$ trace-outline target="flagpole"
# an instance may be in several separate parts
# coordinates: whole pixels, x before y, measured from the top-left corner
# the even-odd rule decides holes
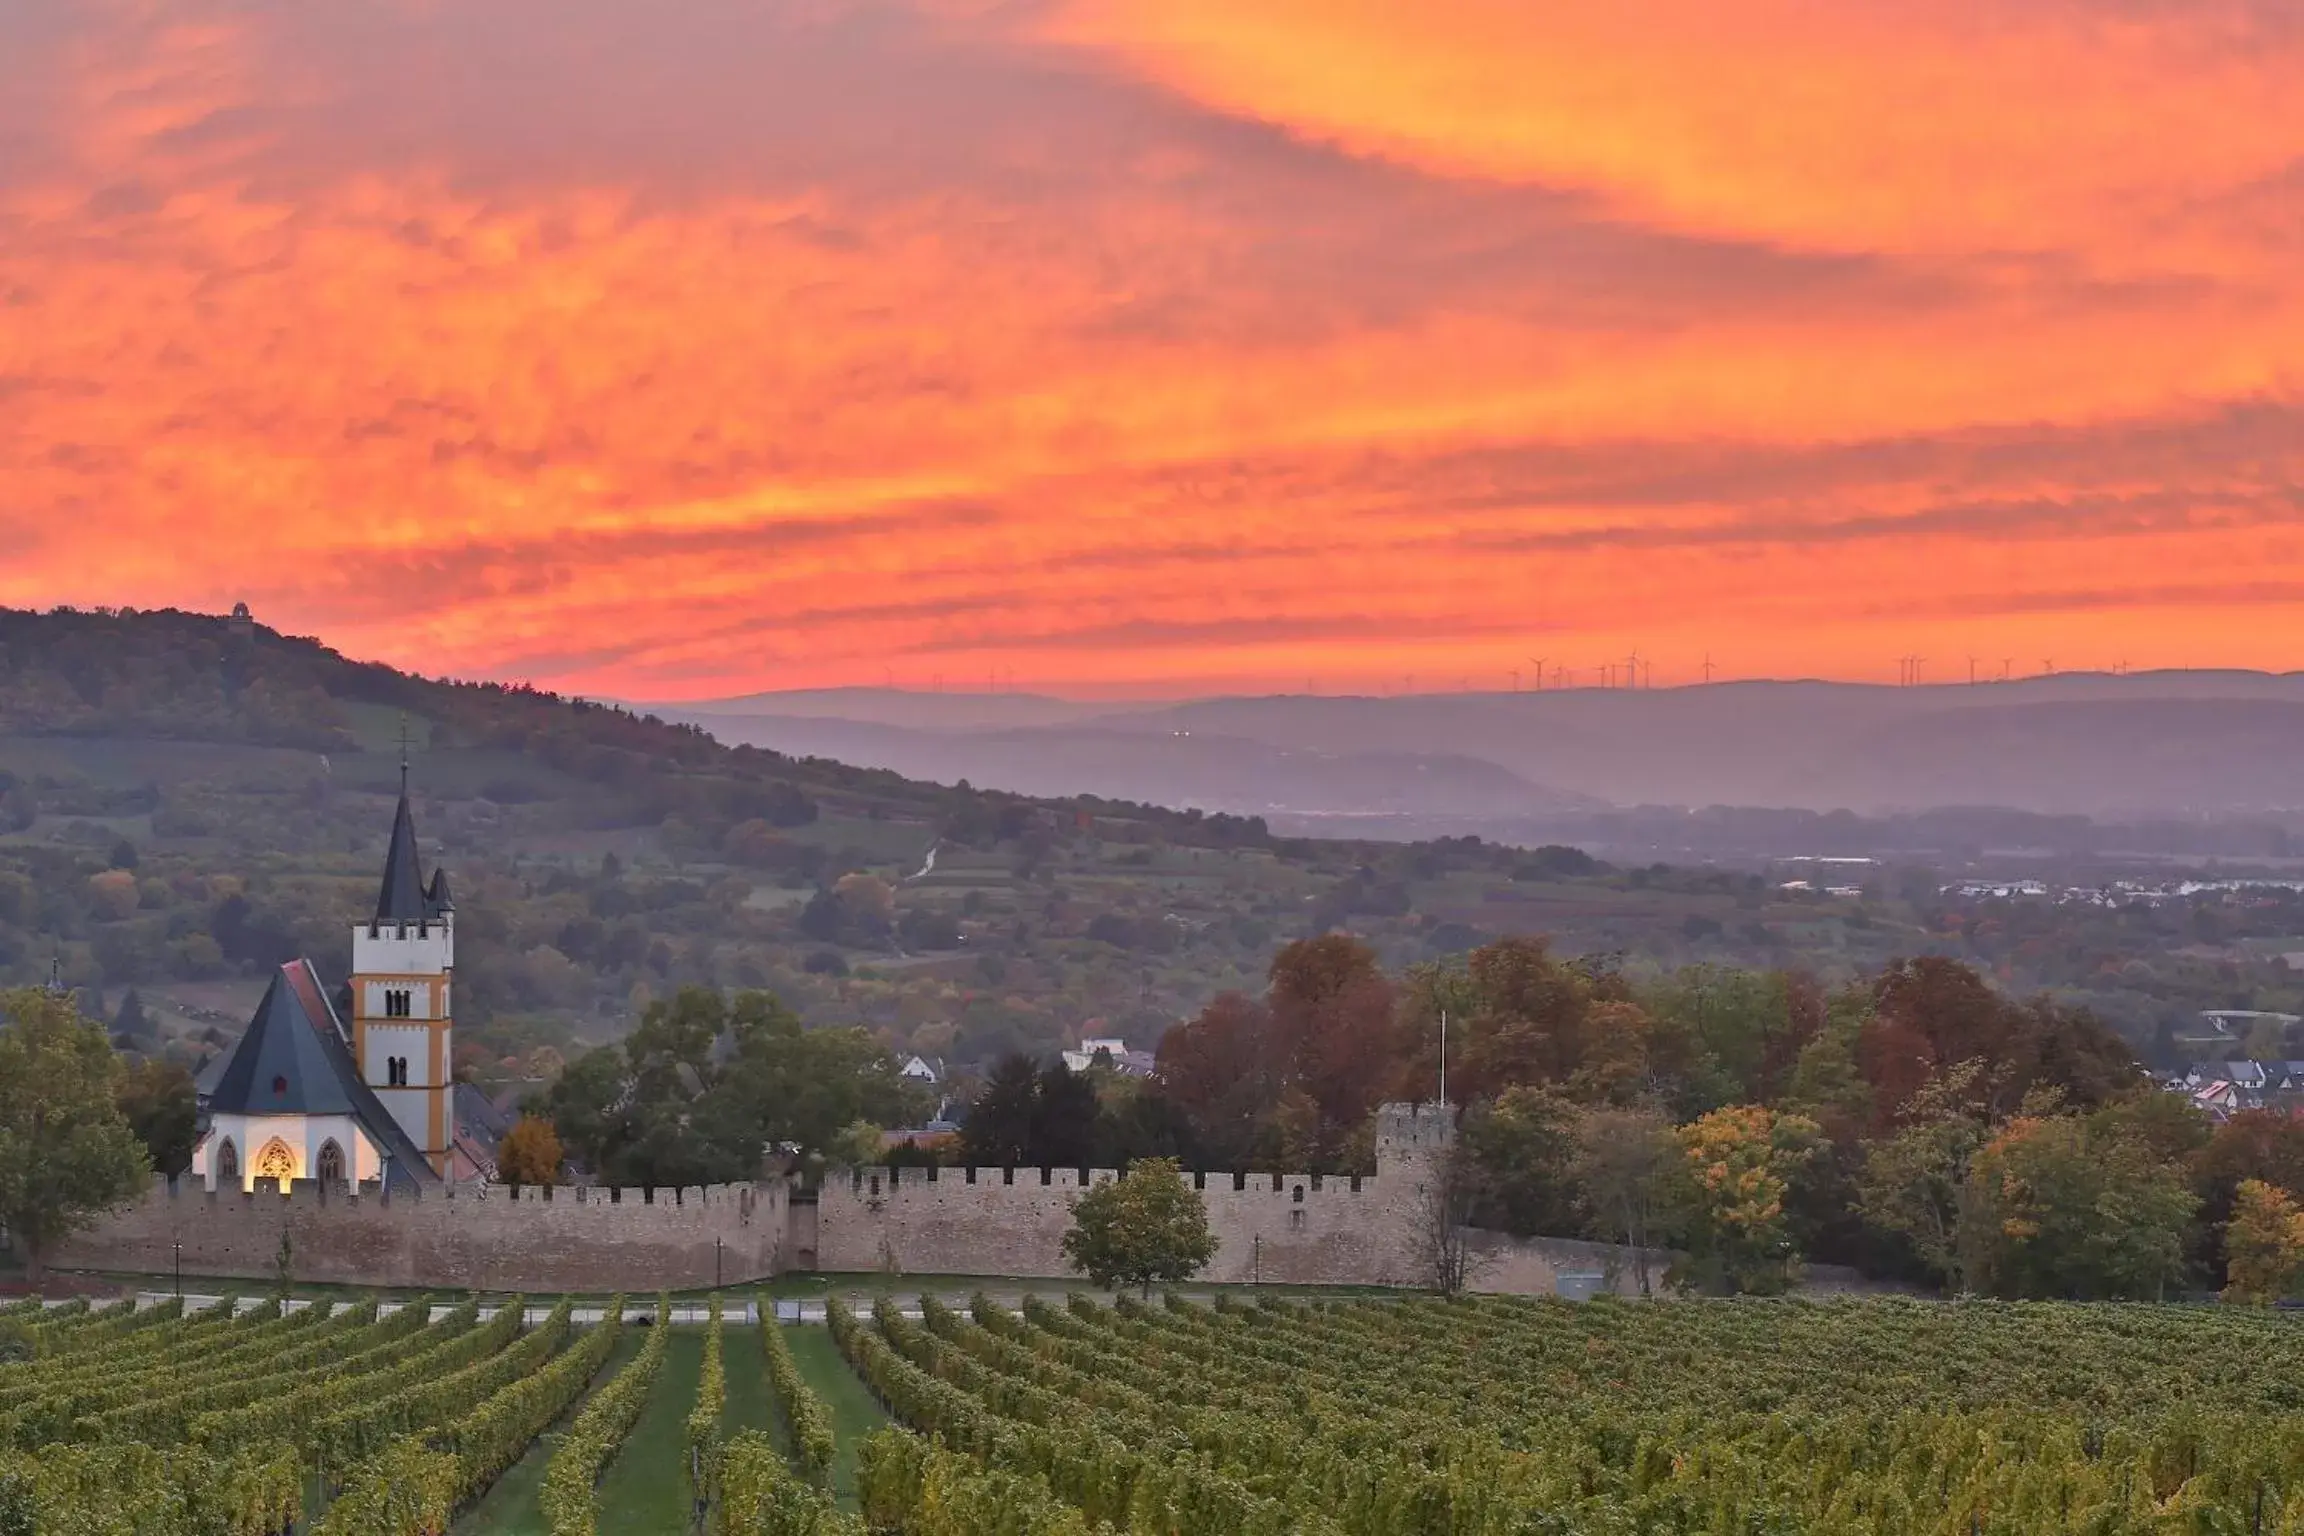
[[[1447,1062],[1446,1054],[1447,1020],[1447,1010],[1443,1007],[1440,1012],[1439,1102],[1444,1105],[1448,1102],[1446,1084]]]

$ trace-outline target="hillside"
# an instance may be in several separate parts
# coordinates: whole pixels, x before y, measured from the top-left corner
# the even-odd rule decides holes
[[[851,759],[937,779],[959,764],[975,782],[1032,789],[1055,763],[1073,772],[1068,789],[1100,791],[1124,782],[1133,796],[1269,814],[1288,827],[1294,815],[1454,816],[1471,831],[1517,818],[1558,822],[1594,805],[1767,806],[1876,815],[1972,805],[2091,817],[2274,816],[2304,824],[2304,785],[2290,766],[2304,757],[2304,675],[2160,672],[2039,676],[2004,683],[1896,688],[1808,681],[1750,682],[1638,691],[1593,689],[1368,697],[1234,697],[1103,709],[996,694],[975,698],[866,689],[663,707],[669,717],[698,721],[724,739],[778,748],[837,742]],[[1442,763],[1460,781],[1482,766],[1490,775],[1476,800],[1417,788]],[[1338,771],[1372,759],[1393,765],[1390,775]],[[1211,776],[1206,761],[1221,753],[1230,771]]]
[[[420,834],[451,871],[463,914],[458,1044],[482,1077],[523,1077],[575,1043],[620,1032],[642,999],[685,983],[773,987],[809,1019],[871,1024],[894,1046],[963,1063],[1107,1032],[1144,1042],[1222,989],[1257,985],[1278,943],[1338,926],[1368,937],[1392,966],[1449,956],[1502,933],[1550,933],[1567,953],[1620,954],[1639,967],[1726,960],[1850,975],[1898,955],[1940,951],[1978,961],[2017,989],[2048,985],[2091,998],[2137,1035],[2197,1007],[2272,997],[2278,962],[2200,946],[2203,934],[2276,954],[2299,920],[2281,908],[2236,907],[2204,928],[2189,911],[1968,913],[1946,904],[1933,871],[1870,866],[1846,895],[1783,886],[1759,858],[1740,868],[1609,866],[1564,849],[1528,850],[1469,840],[1379,843],[1274,836],[1261,821],[1092,800],[992,793],[718,742],[695,728],[516,688],[435,681],[349,660],[316,643],[197,614],[0,613],[0,983],[44,980],[53,962],[111,1013],[135,990],[153,1048],[197,1060],[242,1021],[260,968],[300,952],[341,973],[349,925],[372,902],[406,723]],[[1813,832],[1762,815],[1763,843]],[[1500,782],[1464,769],[1461,793]]]

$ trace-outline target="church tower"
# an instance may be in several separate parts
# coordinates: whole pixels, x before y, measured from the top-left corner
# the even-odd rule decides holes
[[[448,1170],[453,1135],[452,1034],[453,910],[445,871],[436,868],[427,884],[421,876],[404,760],[401,767],[401,788],[374,917],[354,927],[351,1023],[353,1054],[362,1078],[439,1175]]]

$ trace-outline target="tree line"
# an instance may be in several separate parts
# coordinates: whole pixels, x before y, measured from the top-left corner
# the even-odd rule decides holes
[[[1149,1081],[1012,1057],[997,1065],[946,1156],[959,1163],[1118,1166],[1158,1156],[1205,1169],[1374,1172],[1374,1110],[1385,1101],[1434,1099],[1440,1092],[1444,1017],[1448,1093],[1462,1113],[1445,1193],[1454,1220],[1525,1236],[1576,1236],[1679,1251],[1674,1280],[1711,1291],[1782,1291],[1810,1259],[1962,1292],[2008,1296],[2159,1297],[2204,1287],[2261,1300],[2285,1292],[2304,1262],[2304,1121],[2267,1111],[2216,1122],[2152,1083],[2125,1042],[2084,1010],[2004,995],[1968,965],[1939,957],[1896,962],[1866,980],[1830,987],[1803,973],[1703,966],[1636,981],[1604,958],[1556,956],[1540,938],[1501,939],[1460,958],[1388,973],[1363,941],[1334,933],[1280,949],[1261,995],[1227,994],[1165,1035]]]

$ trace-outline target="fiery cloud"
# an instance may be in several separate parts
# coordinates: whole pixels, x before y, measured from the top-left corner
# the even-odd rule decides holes
[[[1734,673],[1892,674],[1897,654],[2056,654],[2061,662],[2303,665],[2304,122],[2277,93],[2304,72],[2304,31],[2271,4],[2089,0],[1947,8],[1907,0],[1567,9],[1460,0],[1406,9],[1363,0],[1095,0],[1003,5],[699,1],[667,14],[619,0],[203,9],[28,0],[0,18],[0,602],[229,605],[404,665],[645,697],[994,674],[1067,690],[1502,684],[1533,652],[1585,674],[1636,645],[1681,681],[1707,652]]]

